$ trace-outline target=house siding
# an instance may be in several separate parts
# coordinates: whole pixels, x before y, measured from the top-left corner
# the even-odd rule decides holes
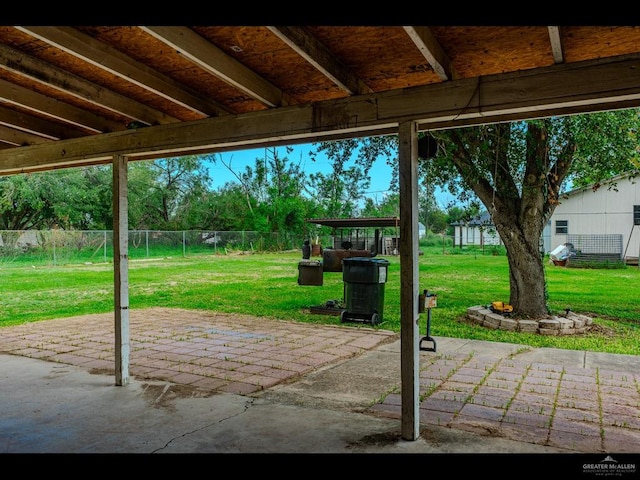
[[[551,243],[548,248],[552,249],[568,241],[568,235],[622,235],[623,257],[638,257],[640,249],[640,225],[634,225],[634,205],[640,205],[640,184],[634,178],[619,176],[606,183],[594,191],[592,187],[586,187],[569,192],[566,197],[561,199],[551,218]],[[568,221],[568,234],[556,234],[556,223],[561,220]],[[616,190],[610,187],[612,181],[616,183]]]

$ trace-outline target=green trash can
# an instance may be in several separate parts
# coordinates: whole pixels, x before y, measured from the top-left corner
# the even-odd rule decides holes
[[[384,290],[387,277],[389,262],[384,259],[365,257],[343,258],[343,273],[345,304],[346,308],[341,314],[341,322],[351,321],[369,323],[376,325],[383,321],[384,307]]]

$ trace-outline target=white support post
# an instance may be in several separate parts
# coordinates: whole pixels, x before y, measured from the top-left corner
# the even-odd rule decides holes
[[[129,357],[130,353],[129,320],[128,267],[128,185],[127,160],[125,156],[117,155],[113,159],[113,207],[114,281],[115,303],[114,307],[115,319],[115,382],[119,387],[129,384]]]

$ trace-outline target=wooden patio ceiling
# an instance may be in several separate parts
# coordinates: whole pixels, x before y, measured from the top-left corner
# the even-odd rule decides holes
[[[640,26],[400,26],[266,26],[52,26],[0,25],[0,175],[110,162],[116,153],[133,160],[311,142],[339,138],[397,133],[399,122],[417,121],[420,130],[640,106]]]

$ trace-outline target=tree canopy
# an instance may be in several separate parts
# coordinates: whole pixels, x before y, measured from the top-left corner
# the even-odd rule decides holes
[[[520,122],[500,123],[427,132],[437,143],[436,155],[419,161],[420,176],[431,184],[446,188],[462,205],[480,202],[489,213],[506,248],[510,269],[510,301],[517,315],[541,318],[548,314],[541,238],[543,230],[566,189],[586,184],[595,185],[615,174],[638,169],[637,135],[639,119],[637,110],[622,110],[592,114],[545,118]],[[363,165],[368,165],[380,156],[387,156],[387,161],[397,162],[397,136],[362,138],[360,149]],[[355,150],[353,140],[333,143],[328,151],[337,161],[344,159],[346,153]]]

